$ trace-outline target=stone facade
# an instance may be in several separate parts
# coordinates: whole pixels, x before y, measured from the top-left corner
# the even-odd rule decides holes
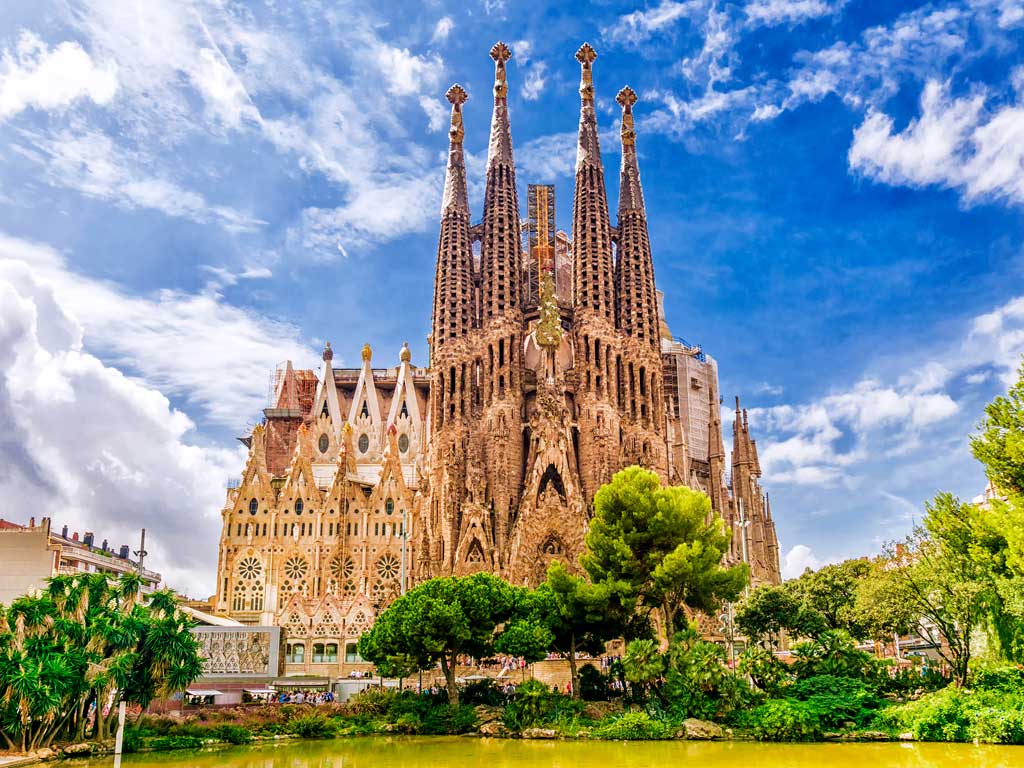
[[[496,72],[483,215],[474,224],[468,202],[462,107],[469,95],[457,84],[446,93],[451,106],[450,144],[440,220],[429,368],[414,367],[406,345],[395,368],[373,369],[371,349],[364,347],[360,369],[333,370],[330,344],[320,374],[283,367],[276,378],[273,405],[246,439],[250,454],[240,485],[229,489],[221,542],[215,610],[247,623],[283,626],[288,638],[287,670],[310,671],[294,662],[297,643],[308,658],[315,643],[341,647],[340,669],[355,662],[353,644],[375,615],[409,584],[440,575],[492,571],[516,583],[536,584],[554,558],[576,567],[597,489],[625,466],[642,463],[666,481],[700,487],[736,534],[730,560],[748,559],[757,582],[779,581],[778,546],[745,413],[737,411],[731,475],[726,472],[716,365],[710,357],[672,337],[660,312],[631,114],[638,97],[626,87],[616,97],[622,111],[620,192],[616,227],[610,221],[594,101],[593,65],[598,54],[587,44],[579,49],[581,103],[572,231],[524,248],[508,106],[507,47],[500,43],[490,50]]]

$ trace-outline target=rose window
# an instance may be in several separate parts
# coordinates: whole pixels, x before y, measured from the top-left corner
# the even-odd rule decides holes
[[[330,568],[332,576],[338,579],[348,579],[354,574],[354,563],[350,557],[341,558],[340,556],[335,558],[331,561]]]
[[[251,557],[246,557],[239,563],[239,574],[242,579],[250,580],[257,578],[261,575],[262,569],[261,563],[257,558]]]
[[[298,557],[292,557],[286,561],[284,568],[285,575],[290,579],[299,580],[305,576],[307,572],[307,564],[304,558]]]
[[[399,560],[394,555],[386,554],[379,559],[377,563],[377,571],[381,578],[391,580],[397,578],[400,569]]]

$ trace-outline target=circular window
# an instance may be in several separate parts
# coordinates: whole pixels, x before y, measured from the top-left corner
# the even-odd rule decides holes
[[[348,579],[354,574],[354,562],[350,557],[342,558],[340,556],[333,559],[330,567],[331,573],[335,578],[342,579]]]
[[[239,574],[242,578],[247,580],[259,577],[262,571],[262,567],[258,559],[251,557],[247,557],[242,560],[239,565]]]
[[[366,453],[369,448],[369,436],[365,434],[361,434],[358,440],[358,448],[360,453]]]
[[[329,439],[327,434],[322,434],[319,438],[318,445],[320,453],[327,453],[329,446]]]
[[[408,451],[410,442],[407,434],[404,433],[399,436],[398,441],[398,446],[401,453],[405,453]]]
[[[398,576],[400,568],[398,559],[394,555],[386,554],[378,560],[377,565],[378,574],[384,579],[393,579]]]
[[[307,565],[305,560],[300,557],[293,557],[286,561],[284,569],[286,576],[290,579],[298,580],[304,577],[307,571]]]

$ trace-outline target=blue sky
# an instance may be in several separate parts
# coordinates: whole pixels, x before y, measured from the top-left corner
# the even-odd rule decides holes
[[[905,532],[924,501],[942,488],[973,497],[985,484],[965,441],[985,402],[1005,387],[1024,349],[1024,304],[1021,206],[1024,201],[1024,6],[1007,0],[932,3],[823,0],[668,1],[655,3],[429,2],[417,4],[202,0],[174,2],[13,0],[0,8],[0,515],[16,519],[42,515],[119,542],[148,526],[154,565],[194,595],[211,593],[224,482],[245,460],[234,438],[261,414],[272,366],[286,359],[313,366],[326,339],[349,364],[368,341],[380,365],[395,364],[403,340],[425,362],[447,122],[446,87],[459,81],[470,93],[465,120],[471,199],[479,215],[492,79],[488,48],[499,38],[512,46],[510,105],[519,181],[556,184],[560,226],[570,226],[579,69],[572,55],[584,39],[598,48],[595,79],[610,200],[617,198],[617,89],[628,83],[641,95],[635,112],[656,273],[673,333],[702,344],[719,362],[723,395],[740,394],[750,409],[788,570],[872,551]]]

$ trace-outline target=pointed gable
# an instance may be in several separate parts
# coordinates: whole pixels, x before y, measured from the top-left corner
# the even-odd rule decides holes
[[[332,365],[333,353],[330,342],[326,343],[323,355],[324,364],[322,376],[318,384],[311,415],[314,420],[326,415],[330,420],[336,435],[339,434],[344,423],[339,403]]]

